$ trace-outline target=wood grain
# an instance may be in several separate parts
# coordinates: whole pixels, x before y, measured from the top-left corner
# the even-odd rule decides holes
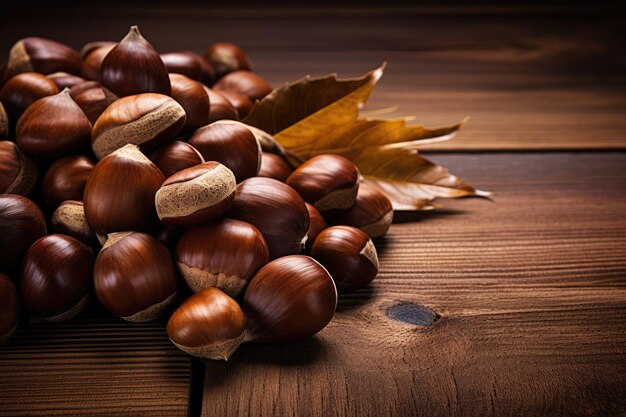
[[[167,337],[164,323],[133,324],[111,319],[83,318],[64,323],[33,325],[27,328],[19,329],[7,345],[0,347],[0,416],[113,416],[184,416],[188,415],[190,388],[192,378],[191,359],[174,347]]]
[[[207,363],[203,415],[370,416],[555,416],[625,415],[626,411],[626,210],[626,153],[586,153],[504,154],[437,155],[433,157],[476,185],[496,192],[493,201],[474,199],[444,202],[444,209],[435,212],[401,214],[385,239],[378,241],[381,269],[372,287],[342,297],[335,319],[316,337],[300,344],[281,346],[245,345],[226,363]]]
[[[185,49],[201,52],[213,41],[228,40],[239,43],[249,52],[255,69],[275,85],[298,79],[307,74],[320,75],[336,72],[343,76],[357,76],[388,61],[386,73],[366,109],[383,109],[398,105],[387,117],[415,116],[417,122],[433,125],[453,123],[468,115],[473,119],[454,141],[431,145],[431,149],[451,150],[552,149],[626,149],[626,109],[626,20],[623,13],[589,9],[571,13],[564,9],[514,9],[498,15],[498,9],[468,8],[474,13],[466,14],[458,9],[429,13],[425,8],[392,9],[287,9],[258,8],[251,11],[194,7],[143,9],[120,9],[92,6],[88,9],[26,10],[8,13],[0,25],[0,56],[7,56],[10,46],[19,38],[35,34],[59,39],[77,48],[94,39],[121,40],[131,24],[139,24],[142,32],[161,52]]]

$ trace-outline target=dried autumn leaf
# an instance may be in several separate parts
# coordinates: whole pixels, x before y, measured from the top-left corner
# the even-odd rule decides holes
[[[434,129],[428,128],[421,125],[407,125],[407,119],[380,120],[370,119],[358,119],[335,129],[311,143],[302,143],[296,146],[291,146],[287,148],[290,154],[296,155],[297,161],[302,162],[317,155],[331,153],[341,155],[351,159],[361,154],[364,148],[370,148],[368,152],[374,152],[378,150],[395,148],[412,149],[424,144],[443,141],[451,139],[454,135],[465,123],[466,119],[453,125]],[[276,139],[281,142],[279,134]]]
[[[338,127],[357,119],[359,110],[367,100],[374,87],[382,75],[385,64],[359,78],[339,80],[335,74],[317,78],[306,77],[298,81],[281,86],[260,101],[256,102],[253,108],[243,122],[275,136],[276,140],[286,149],[308,143],[312,144],[325,134],[332,131]]]
[[[366,148],[352,160],[359,168],[364,180],[383,191],[392,201],[395,210],[421,210],[429,206],[433,198],[442,197],[489,196],[487,192],[477,190],[462,179],[454,175],[450,174],[448,170],[419,155],[415,149],[387,148],[371,152]]]

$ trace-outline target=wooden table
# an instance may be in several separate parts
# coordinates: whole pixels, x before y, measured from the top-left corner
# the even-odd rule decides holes
[[[151,415],[440,416],[626,415],[626,81],[625,17],[620,10],[524,9],[522,15],[507,9],[409,9],[309,11],[305,10],[250,13],[178,9],[153,11],[132,20],[133,10],[102,11],[97,18],[66,10],[34,13],[28,21],[17,11],[0,24],[0,50],[4,56],[13,41],[30,33],[53,37],[78,47],[89,39],[118,39],[130,22],[139,22],[142,32],[162,51],[185,48],[199,51],[213,39],[237,40],[249,50],[257,70],[276,84],[308,74],[358,75],[388,60],[388,70],[368,106],[369,110],[401,105],[392,115],[414,115],[429,124],[453,122],[468,114],[473,119],[454,141],[430,146],[427,155],[477,186],[495,192],[493,201],[478,199],[443,201],[443,208],[432,212],[398,214],[388,236],[377,241],[381,273],[370,287],[342,297],[335,319],[317,336],[299,344],[282,346],[244,345],[226,363],[193,361],[169,344],[162,322],[138,325],[124,323],[93,309],[76,320],[58,325],[40,325],[20,329],[12,341],[0,349],[0,415]]]

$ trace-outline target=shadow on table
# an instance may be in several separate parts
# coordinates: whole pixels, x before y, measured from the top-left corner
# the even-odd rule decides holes
[[[464,214],[467,212],[462,210],[447,208],[439,208],[435,210],[421,211],[395,211],[394,216],[393,223],[396,224],[419,222],[436,219],[442,217],[446,217]]]

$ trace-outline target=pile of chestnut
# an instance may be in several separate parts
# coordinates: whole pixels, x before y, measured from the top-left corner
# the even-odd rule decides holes
[[[246,55],[237,45],[219,42],[209,47],[204,57],[187,51],[159,55],[134,26],[121,42],[95,42],[85,45],[79,53],[66,45],[43,38],[24,38],[11,48],[0,91],[0,342],[7,340],[16,328],[20,309],[30,317],[55,322],[69,319],[80,313],[95,295],[105,309],[127,321],[140,322],[171,314],[166,330],[172,342],[186,352],[202,358],[227,359],[243,341],[287,343],[311,336],[326,326],[334,316],[338,294],[367,286],[378,272],[378,258],[371,239],[386,233],[393,218],[392,204],[382,192],[361,182],[358,170],[351,161],[336,155],[318,155],[294,169],[282,156],[264,149],[260,131],[241,122],[257,101],[271,92],[270,84],[251,71]]]

